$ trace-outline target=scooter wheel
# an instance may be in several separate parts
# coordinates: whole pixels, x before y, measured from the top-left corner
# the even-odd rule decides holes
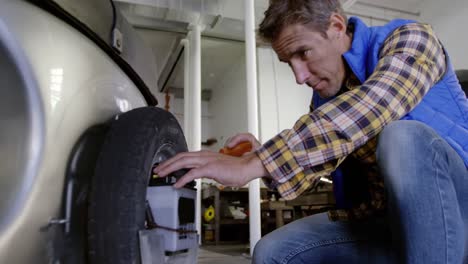
[[[175,117],[168,112],[156,107],[145,107],[132,110],[118,116],[112,124],[104,142],[97,163],[91,189],[88,222],[88,256],[90,263],[108,263],[117,264],[140,263],[139,237],[137,233],[145,227],[146,192],[153,164],[168,158],[178,153],[187,151],[187,147],[183,133]],[[155,161],[156,155],[159,160]]]

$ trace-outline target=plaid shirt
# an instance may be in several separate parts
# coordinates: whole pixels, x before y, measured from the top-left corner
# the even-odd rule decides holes
[[[277,189],[283,198],[291,200],[315,186],[321,177],[330,175],[348,155],[358,160],[366,169],[369,187],[370,201],[359,205],[350,210],[335,210],[328,212],[331,220],[359,219],[383,212],[386,206],[383,182],[377,167],[375,154],[377,143],[377,136],[387,124],[402,117],[416,106],[432,86],[444,76],[446,65],[444,52],[430,25],[413,23],[399,27],[387,38],[380,51],[378,64],[369,78],[362,85],[352,73],[348,75],[343,93],[327,103],[300,118],[291,129],[283,131],[260,147],[256,152],[272,178],[264,181],[268,187]]]

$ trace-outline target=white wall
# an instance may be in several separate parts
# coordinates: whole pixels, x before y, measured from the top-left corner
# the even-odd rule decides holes
[[[216,150],[222,147],[227,139],[235,134],[247,132],[248,127],[247,118],[247,100],[245,64],[245,57],[241,56],[237,61],[233,61],[230,70],[221,78],[217,87],[213,89],[212,96],[209,107],[213,115],[212,124],[212,132],[216,137],[218,143],[212,147]]]
[[[468,33],[467,29],[468,21],[468,0],[451,0],[447,1],[433,0],[426,0],[424,6],[422,6],[421,21],[429,23],[434,27],[436,33],[441,40],[448,52],[450,56],[455,69],[468,69]]]
[[[368,26],[378,26],[386,24],[387,22],[397,18],[404,19],[409,19],[418,20],[418,11],[415,2],[419,0],[405,1],[389,1],[383,0],[379,1],[371,0],[359,0],[347,10],[347,16],[357,16],[361,18]]]
[[[168,32],[158,31],[146,29],[136,29],[136,30],[148,47],[152,49],[158,68],[155,76],[159,76],[171,54],[170,53],[174,47],[178,45],[180,40],[179,41],[178,37],[183,37],[183,34]]]
[[[218,80],[220,80],[216,87],[212,90],[212,96],[210,102],[202,101],[202,143],[208,139],[213,138],[217,139],[217,143],[209,147],[203,148],[217,151],[224,146],[225,140],[237,133],[242,133],[247,131],[247,102],[246,98],[247,94],[245,86],[246,85],[245,74],[245,57],[243,56],[234,61],[227,72]],[[184,99],[176,99],[171,95],[169,111],[174,114],[182,127],[184,123]],[[160,93],[155,93],[159,103],[159,107],[164,108],[165,104],[165,95]],[[205,75],[203,78],[207,78]]]
[[[208,139],[216,136],[213,132],[212,125],[212,121],[213,117],[209,109],[209,102],[205,101],[202,101],[202,142],[204,142]],[[186,129],[184,126],[184,99],[175,98],[173,94],[170,94],[169,108],[169,112],[171,112],[176,118],[185,134]],[[157,99],[159,103],[157,106],[164,109],[166,104],[165,94],[159,93],[155,93]]]
[[[270,47],[261,47],[257,49],[258,65],[258,75],[260,138],[263,143],[284,129],[291,128],[297,119],[302,115],[308,112],[312,94],[312,90],[306,86],[300,86],[296,84],[292,72],[286,64],[279,62],[275,54]],[[211,101],[202,103],[202,141],[211,138],[216,138],[219,142],[210,149],[216,150],[223,146],[225,140],[236,133],[247,131],[246,93],[245,88],[245,58],[243,57],[232,63],[231,69],[222,76],[217,87],[213,88],[213,95]],[[372,14],[368,17],[360,17],[369,25],[380,25],[391,19],[399,17],[417,19],[417,17],[380,8],[372,7],[357,3],[349,11],[359,14]],[[158,61],[163,65],[167,59],[168,54],[158,54],[162,46],[167,50],[174,45],[175,37],[179,34],[159,32],[154,32],[150,30],[138,30],[154,50]],[[229,17],[243,18],[242,12],[243,2],[238,2],[223,0],[218,0],[219,12]],[[171,99],[171,110],[176,116],[181,124],[183,124],[183,99]],[[268,1],[256,1],[257,21],[260,22],[263,17],[263,11],[268,7]],[[160,107],[164,107],[164,95],[158,94]],[[404,3],[393,7],[404,10]],[[460,4],[464,0],[458,0]],[[207,75],[201,78],[209,78]],[[411,6],[411,10],[415,8]]]
[[[288,65],[279,61],[273,50],[269,47],[261,47],[257,49],[258,65],[258,78],[259,100],[260,140],[265,142],[283,130],[291,128],[301,115],[308,113],[309,109],[310,101],[312,97],[312,89],[305,85],[301,86],[297,85],[293,74]]]

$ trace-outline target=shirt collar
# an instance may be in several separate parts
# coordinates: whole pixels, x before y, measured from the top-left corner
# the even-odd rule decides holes
[[[368,47],[370,35],[370,31],[368,27],[359,18],[355,17],[351,17],[348,22],[350,28],[354,28],[351,48],[347,52],[343,54],[343,58],[344,58],[353,74],[354,74],[361,83],[364,83],[365,79],[366,71],[366,60],[368,51]]]

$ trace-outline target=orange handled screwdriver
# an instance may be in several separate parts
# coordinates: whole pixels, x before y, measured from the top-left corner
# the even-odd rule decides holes
[[[232,156],[239,157],[243,155],[243,154],[251,151],[252,149],[252,145],[250,142],[246,141],[247,142],[242,142],[232,148],[225,147],[219,150],[219,154],[220,153]]]

